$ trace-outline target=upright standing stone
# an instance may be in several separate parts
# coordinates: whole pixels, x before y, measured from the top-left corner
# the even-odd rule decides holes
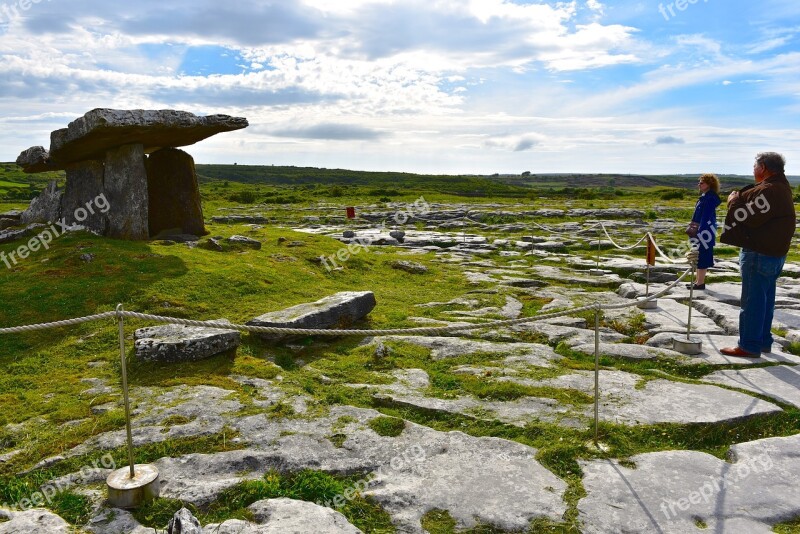
[[[106,152],[105,167],[105,183],[106,197],[110,206],[108,214],[108,227],[106,235],[115,238],[134,240],[144,240],[149,237],[148,224],[148,197],[147,180],[143,144],[133,144],[110,149]]]
[[[183,234],[203,235],[207,233],[205,229],[194,161],[191,155],[181,150],[173,148],[165,148],[152,153],[147,159],[146,166],[149,203],[149,235],[154,236],[164,230],[180,228]]]
[[[80,225],[97,234],[104,235],[107,227],[107,216],[111,206],[106,204],[104,185],[104,166],[102,161],[88,161],[78,164],[69,165],[66,170],[67,179],[64,195],[61,202],[63,216],[67,225]]]
[[[61,199],[64,192],[59,190],[55,181],[51,181],[40,194],[39,196],[32,200],[29,206],[21,215],[20,222],[24,224],[37,223],[54,223],[60,220],[61,216]]]

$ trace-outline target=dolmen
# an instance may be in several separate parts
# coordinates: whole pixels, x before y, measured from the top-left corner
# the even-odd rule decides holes
[[[22,152],[15,162],[28,174],[63,169],[66,173],[65,191],[58,191],[52,183],[21,217],[22,223],[54,223],[59,221],[68,226],[81,226],[97,234],[119,239],[145,240],[164,231],[180,229],[179,234],[206,235],[194,162],[191,155],[176,147],[191,145],[218,133],[242,129],[248,126],[247,118],[224,115],[198,116],[188,112],[173,110],[120,110],[99,108],[90,111],[64,128],[52,132],[49,151],[41,146],[32,147]],[[86,209],[101,198],[108,209]]]

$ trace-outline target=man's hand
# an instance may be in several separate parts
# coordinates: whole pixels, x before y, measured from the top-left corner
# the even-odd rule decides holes
[[[739,192],[738,191],[734,191],[729,194],[729,195],[727,199],[727,206],[730,207],[732,203],[733,203],[737,200],[739,196]]]

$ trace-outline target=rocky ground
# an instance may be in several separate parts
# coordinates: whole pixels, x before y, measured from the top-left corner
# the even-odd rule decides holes
[[[420,519],[432,510],[446,510],[461,530],[487,525],[499,531],[524,532],[535,519],[561,523],[570,506],[577,507],[577,524],[582,532],[771,532],[773,525],[800,517],[798,434],[733,444],[726,459],[695,450],[663,450],[622,458],[598,458],[580,462],[581,482],[585,495],[570,504],[569,485],[537,459],[538,449],[507,439],[439,430],[407,420],[396,435],[380,435],[370,423],[383,415],[374,409],[340,404],[320,411],[314,397],[282,388],[282,378],[232,377],[255,392],[255,401],[246,407],[233,391],[205,385],[133,389],[135,445],[233,430],[239,450],[158,459],[162,496],[203,507],[243,480],[259,478],[272,469],[288,473],[310,468],[337,474],[370,474],[359,489],[386,509],[398,532],[425,533]],[[634,364],[628,371],[604,363],[599,373],[599,421],[633,429],[655,424],[729,424],[773,416],[800,405],[800,358],[782,349],[800,338],[800,265],[789,263],[779,285],[774,327],[780,332],[772,351],[756,359],[725,357],[717,349],[737,343],[739,294],[735,261],[723,260],[711,274],[706,292],[695,292],[692,302],[683,282],[659,299],[656,309],[624,308],[604,311],[599,340],[604,359]],[[410,259],[435,251],[435,260],[463,266],[465,294],[451,303],[430,302],[419,310],[437,310],[435,316],[420,313],[419,324],[442,326],[521,317],[527,300],[540,299],[546,312],[594,303],[624,304],[644,295],[642,248],[630,253],[616,250],[603,240],[600,261],[592,254],[599,235],[587,231],[597,217],[634,215],[607,226],[632,232],[641,227],[634,214],[587,213],[585,222],[552,225],[527,239],[505,237],[512,224],[473,224],[481,218],[456,208],[427,227],[406,230],[400,238],[366,224],[343,227],[306,219],[300,230],[333,235],[347,244],[368,238],[370,247],[401,246]],[[527,395],[506,399],[465,394],[443,395],[425,366],[386,370],[381,384],[323,378],[371,396],[376,405],[524,427],[536,421],[571,429],[593,428],[595,375],[591,370],[567,366],[569,354],[593,356],[596,340],[591,315],[582,314],[446,336],[387,336],[364,339],[360,349],[380,357],[405,346],[424,351],[433,364],[480,355],[449,370],[455,375],[476,377],[489,387],[524,387],[543,396]],[[254,521],[234,519],[206,526],[203,532],[360,532],[331,507],[290,499],[271,499],[251,504]],[[102,483],[109,470],[101,470],[80,489],[98,503],[84,530],[97,534],[150,533],[125,511],[108,509],[103,503]],[[69,532],[69,526],[52,512],[38,510],[8,513],[0,532]],[[64,458],[97,453],[125,444],[122,430],[103,433],[63,454]],[[708,367],[702,376],[637,374],[635,364],[644,361],[669,361],[680,367]],[[673,337],[684,339],[691,305],[692,338],[702,341],[702,354],[689,357],[673,350]],[[663,290],[686,266],[658,263],[649,293]],[[652,228],[668,230],[672,222],[659,220]],[[587,242],[584,252],[569,251],[570,245]],[[292,406],[285,417],[275,406]],[[468,217],[469,228],[454,231]],[[101,388],[116,388],[115,384],[93,384]]]

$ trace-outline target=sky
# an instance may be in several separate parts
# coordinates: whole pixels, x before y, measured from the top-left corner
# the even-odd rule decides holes
[[[509,0],[185,0],[120,2],[103,0],[0,0],[0,161],[12,161],[28,146],[49,145],[49,134],[94,108],[139,109],[179,109],[202,115],[221,113],[248,118],[248,129],[218,135],[185,149],[200,163],[260,164],[444,174],[592,173],[699,173],[750,174],[756,152],[779,151],[787,157],[787,174],[800,174],[800,3],[795,0],[579,0],[568,2]]]

